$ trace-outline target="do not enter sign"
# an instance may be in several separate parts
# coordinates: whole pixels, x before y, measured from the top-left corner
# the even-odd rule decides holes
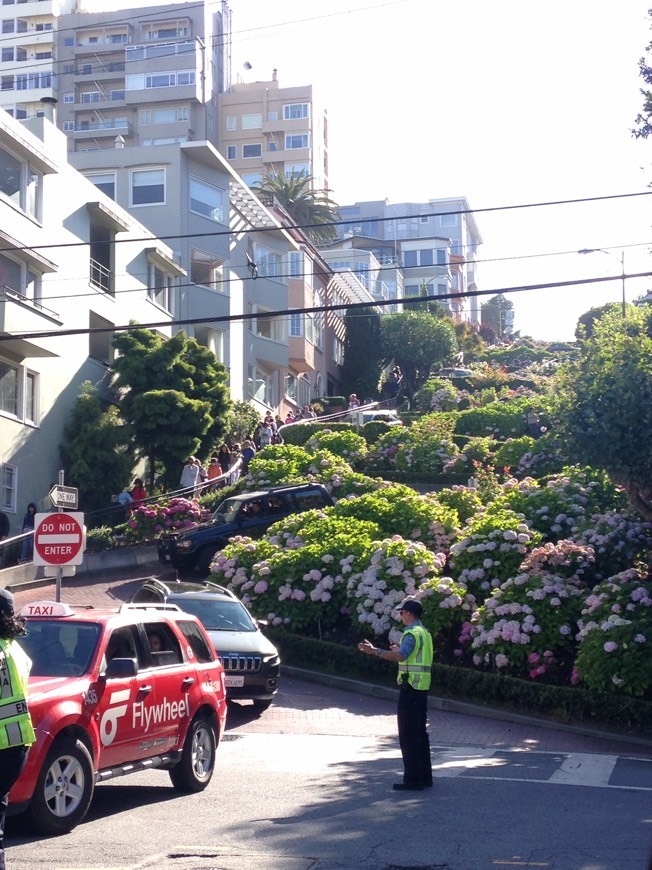
[[[34,547],[33,565],[78,565],[82,563],[85,542],[84,529],[84,514],[80,512],[72,513],[36,513],[35,518]]]

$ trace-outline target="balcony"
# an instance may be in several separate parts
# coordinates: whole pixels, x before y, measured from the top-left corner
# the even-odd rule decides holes
[[[62,322],[58,314],[36,301],[25,296],[16,290],[6,285],[0,289],[0,333],[18,334],[44,330],[53,326],[61,326]]]
[[[74,132],[79,139],[88,139],[95,138],[99,136],[108,136],[119,133],[122,135],[131,136],[131,124],[125,119],[109,119],[104,121],[88,122],[80,122],[74,126]]]
[[[108,268],[96,260],[91,257],[90,262],[89,284],[95,289],[108,294],[113,295],[112,278],[112,273]]]

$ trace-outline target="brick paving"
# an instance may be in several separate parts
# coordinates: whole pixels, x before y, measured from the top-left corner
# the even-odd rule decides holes
[[[305,674],[289,668],[282,678],[281,688],[273,705],[262,715],[255,713],[249,704],[230,704],[228,731],[235,733],[320,734],[338,736],[366,736],[383,737],[396,735],[395,702],[392,697],[346,691],[336,685],[323,685],[308,681]],[[428,718],[432,746],[462,746],[564,752],[599,752],[622,755],[652,755],[652,741],[638,745],[618,736],[581,733],[574,729],[560,730],[539,721],[522,717],[517,722],[494,718],[485,711],[476,710],[474,715],[449,710],[431,709]],[[124,572],[93,577],[63,578],[61,599],[75,606],[116,607],[128,601],[133,593],[151,573],[125,578]],[[12,588],[18,606],[37,600],[55,600],[55,583],[44,581],[36,585]]]

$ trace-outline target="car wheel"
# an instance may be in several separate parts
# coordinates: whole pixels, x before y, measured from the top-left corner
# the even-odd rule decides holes
[[[212,777],[215,764],[217,740],[214,726],[210,720],[200,716],[193,721],[187,734],[182,752],[181,760],[170,771],[170,778],[174,787],[179,791],[186,792],[200,792],[206,788]]]
[[[82,742],[73,738],[61,738],[55,742],[46,757],[38,777],[33,797],[27,812],[36,830],[45,834],[62,834],[70,832],[84,819],[89,807],[94,793],[94,774],[92,758],[88,749]]]
[[[253,701],[253,706],[255,710],[259,712],[263,712],[267,710],[271,705],[274,699],[270,699],[264,700],[257,699]]]
[[[197,566],[200,573],[204,576],[208,575],[210,572],[210,566],[216,553],[221,549],[221,544],[216,543],[204,547],[199,553],[197,561]]]

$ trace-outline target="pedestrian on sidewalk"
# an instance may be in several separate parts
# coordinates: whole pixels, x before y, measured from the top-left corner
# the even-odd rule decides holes
[[[0,866],[0,870],[5,869],[4,835],[5,821],[9,792],[24,768],[30,745],[36,741],[27,705],[28,681],[31,661],[16,641],[16,637],[26,634],[24,619],[15,616],[13,595],[6,588],[0,588]]]
[[[401,620],[405,628],[399,645],[392,645],[389,650],[377,649],[368,639],[358,643],[358,649],[363,653],[398,663],[399,697],[397,711],[398,733],[404,768],[403,782],[393,784],[393,791],[420,791],[433,785],[429,738],[427,730],[427,701],[431,680],[431,670],[433,659],[433,639],[421,622],[422,606],[418,598],[408,597],[401,604],[399,610]]]
[[[34,532],[35,522],[35,515],[37,511],[37,506],[34,502],[30,502],[27,507],[26,513],[23,520],[22,528],[22,532]],[[33,554],[33,534],[28,537],[24,538],[22,544],[20,560],[22,562],[31,561]]]

